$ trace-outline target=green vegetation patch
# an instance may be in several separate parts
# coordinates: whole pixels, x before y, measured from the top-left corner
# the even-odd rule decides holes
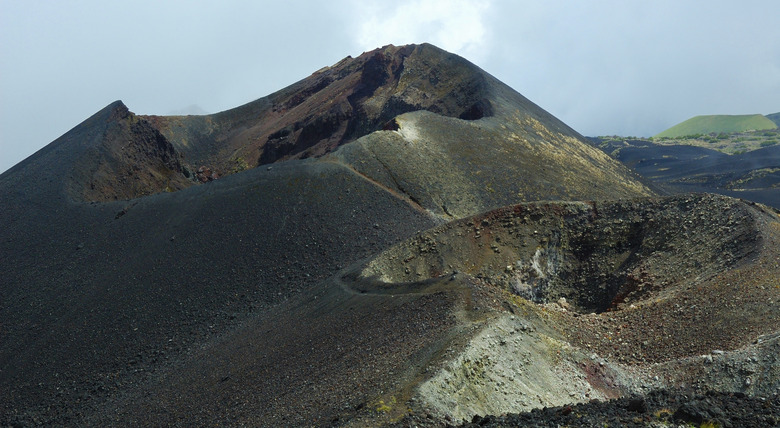
[[[642,142],[665,146],[684,145],[700,147],[711,149],[727,154],[738,154],[776,145],[780,143],[780,127],[770,130],[750,131],[727,133],[723,132],[704,134],[692,134],[679,137],[655,137],[645,138],[610,136],[597,137],[595,145],[614,158],[618,158],[622,149],[628,147],[636,149],[643,148]]]
[[[763,130],[774,129],[778,127],[776,123],[764,116],[759,114],[753,115],[714,115],[696,116],[672,127],[654,136],[656,138],[662,137],[675,138],[715,133],[726,133],[743,132],[753,130]]]

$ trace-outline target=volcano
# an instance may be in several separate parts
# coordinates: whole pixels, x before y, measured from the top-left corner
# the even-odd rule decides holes
[[[0,177],[0,397],[4,425],[119,425],[382,426],[416,418],[437,426],[478,415],[518,412],[544,407],[648,393],[652,389],[693,388],[697,391],[737,391],[750,398],[777,391],[778,297],[780,216],[771,208],[713,195],[663,196],[631,170],[586,143],[577,132],[467,60],[427,44],[383,47],[339,62],[273,94],[228,111],[206,116],[146,116],[133,113],[121,101],[113,102]]]

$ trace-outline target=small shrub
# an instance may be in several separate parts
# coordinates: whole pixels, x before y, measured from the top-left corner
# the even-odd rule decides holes
[[[388,403],[381,399],[376,402],[372,406],[376,412],[381,413],[386,413],[390,412],[395,404],[396,406],[397,401],[395,397],[391,397]]]
[[[663,420],[669,420],[670,418],[674,412],[669,408],[662,408],[654,412],[656,419]]]
[[[703,137],[704,135],[700,133],[695,133],[697,134],[692,134],[680,137],[682,138],[680,139],[685,139],[689,140],[694,139],[699,139]]]
[[[391,407],[388,405],[384,403],[385,402],[381,400],[377,403],[376,410],[377,412],[386,413],[390,411]]]
[[[237,173],[249,169],[249,166],[247,162],[241,157],[237,157],[232,160],[232,164],[231,173]]]

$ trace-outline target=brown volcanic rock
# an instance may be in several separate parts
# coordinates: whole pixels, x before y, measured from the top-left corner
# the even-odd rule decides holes
[[[323,68],[309,77],[280,91],[240,107],[210,116],[163,117],[155,116],[147,117],[194,163],[210,163],[229,171],[231,161],[240,157],[252,166],[286,159],[318,156],[333,151],[336,147],[383,128],[385,124],[399,114],[419,110],[428,110],[445,116],[476,119],[492,113],[484,75],[475,72],[475,67],[463,59],[429,45],[395,47],[391,45],[365,53],[356,58],[349,57],[330,67]]]

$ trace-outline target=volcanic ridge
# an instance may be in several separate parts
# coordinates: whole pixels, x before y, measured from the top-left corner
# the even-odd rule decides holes
[[[0,278],[0,424],[14,426],[445,426],[590,425],[605,422],[642,427],[667,423],[778,424],[780,332],[780,213],[761,204],[710,194],[670,195],[587,142],[580,134],[470,62],[428,44],[385,47],[343,60],[273,94],[228,111],[204,116],[146,116],[133,113],[118,100],[0,176]]]

